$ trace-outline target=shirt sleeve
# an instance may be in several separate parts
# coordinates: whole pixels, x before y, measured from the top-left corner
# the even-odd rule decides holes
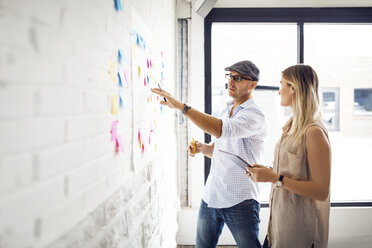
[[[256,136],[261,135],[265,129],[266,125],[265,120],[265,115],[261,112],[257,111],[253,111],[249,109],[244,109],[238,112],[234,118],[228,118],[222,119],[222,130],[220,138],[224,139],[229,138],[243,138]]]

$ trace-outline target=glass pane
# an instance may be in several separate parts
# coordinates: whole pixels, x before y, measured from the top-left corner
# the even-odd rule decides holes
[[[321,87],[320,90],[320,98],[323,99],[321,105],[322,115],[324,123],[326,126],[328,131],[339,131],[339,89],[337,88],[327,88]]]
[[[372,89],[355,89],[354,92],[354,115],[359,116],[372,116]]]
[[[372,201],[372,193],[370,187],[366,187],[365,182],[370,181],[372,159],[369,154],[372,149],[372,118],[371,111],[372,95],[371,91],[372,85],[372,25],[330,24],[304,24],[304,55],[305,63],[311,65],[317,72],[319,77],[321,90],[325,89],[321,95],[324,119],[329,129],[332,148],[332,165],[331,198],[332,202],[347,201]],[[332,117],[336,117],[340,119],[338,124]],[[338,89],[334,91],[328,89]]]
[[[297,24],[277,24],[217,23],[212,25],[212,96],[212,114],[216,116],[221,112],[227,101],[231,100],[225,89],[226,81],[224,68],[242,60],[250,60],[255,63],[260,70],[261,78],[257,85],[275,86],[279,86],[281,71],[287,67],[296,64],[297,56]],[[284,109],[280,105],[279,94],[275,91],[260,91],[256,90],[254,94],[256,103],[263,107],[268,119],[268,135],[266,139],[263,156],[259,162],[268,166],[272,166],[274,149],[277,141],[280,137],[281,129],[283,122],[282,118]],[[269,196],[270,184],[261,184],[261,202],[268,202]]]

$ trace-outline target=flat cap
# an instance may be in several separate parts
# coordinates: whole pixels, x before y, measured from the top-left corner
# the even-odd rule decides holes
[[[230,66],[225,68],[225,71],[230,71],[232,70],[237,72],[243,75],[251,77],[254,81],[259,81],[259,70],[256,65],[253,62],[246,60],[245,61],[241,61],[234,64]]]

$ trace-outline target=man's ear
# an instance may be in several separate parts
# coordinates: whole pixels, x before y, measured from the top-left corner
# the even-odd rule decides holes
[[[250,89],[251,90],[255,89],[257,85],[257,81],[252,81],[252,83]]]

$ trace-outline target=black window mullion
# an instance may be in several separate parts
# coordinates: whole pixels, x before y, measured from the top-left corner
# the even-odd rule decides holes
[[[304,24],[303,22],[299,22],[298,24],[297,22],[297,63],[299,64],[303,64],[304,62]]]
[[[205,51],[204,55],[205,61],[205,96],[205,113],[210,114],[212,113],[212,97],[211,74],[211,36],[212,22],[210,22],[206,17],[204,24],[204,47]],[[205,184],[210,171],[211,161],[211,159],[205,156],[204,157],[204,182]],[[204,139],[207,144],[211,141],[211,135],[210,135],[206,133],[204,135]]]

